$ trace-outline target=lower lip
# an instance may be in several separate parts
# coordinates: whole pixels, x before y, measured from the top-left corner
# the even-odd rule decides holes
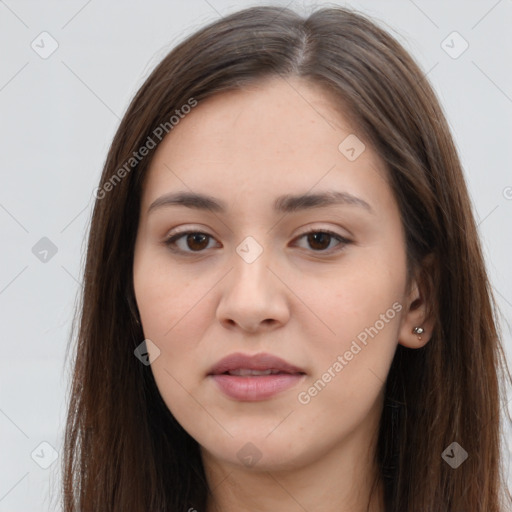
[[[210,376],[217,384],[223,393],[232,398],[244,401],[255,401],[264,400],[292,387],[302,380],[305,374],[275,374],[259,376],[234,376],[226,374],[219,374]]]

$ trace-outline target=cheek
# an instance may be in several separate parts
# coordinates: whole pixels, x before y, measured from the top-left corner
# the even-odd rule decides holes
[[[183,326],[187,325],[188,333],[187,338],[193,340],[191,329],[201,328],[198,319],[205,319],[204,308],[206,302],[202,300],[215,282],[215,277],[209,274],[199,277],[196,273],[193,277],[185,266],[169,263],[169,258],[160,251],[142,248],[140,252],[136,252],[134,267],[134,289],[145,336],[149,338],[153,337],[167,346],[171,341],[181,337]]]
[[[336,403],[343,406],[349,400],[354,407],[366,407],[378,394],[385,381],[396,349],[401,320],[406,279],[405,254],[394,250],[372,251],[358,255],[358,261],[353,264],[349,262],[334,276],[323,279],[323,284],[316,280],[314,285],[303,283],[311,292],[308,296],[308,305],[323,322],[318,321],[308,312],[309,322],[304,321],[302,329],[315,363],[314,381],[321,380],[314,389],[305,389],[304,403],[320,394],[318,401]]]
[[[387,332],[391,330],[398,332],[398,324],[397,305],[393,309],[393,304],[403,302],[406,281],[405,258],[402,254],[389,252],[387,258],[380,250],[376,256],[372,250],[360,253],[352,260],[352,254],[336,271],[324,276],[302,280],[301,288],[308,291],[306,302],[310,310],[324,323],[310,321],[311,326],[324,333],[321,337],[327,345],[347,342],[377,323],[377,330]],[[309,318],[313,320],[313,315],[309,312]],[[380,315],[385,315],[383,321]]]
[[[193,408],[190,396],[186,390],[193,389],[193,370],[198,368],[198,346],[211,320],[211,304],[208,304],[208,292],[217,280],[212,275],[192,281],[189,275],[178,266],[171,266],[165,258],[148,250],[145,254],[142,250],[135,259],[134,270],[134,289],[145,339],[151,340],[154,345],[148,344],[152,362],[151,370],[162,398],[171,412],[178,418],[187,424],[187,418],[201,413]]]
[[[215,322],[215,306],[216,286],[221,282],[226,270],[222,268],[214,270],[205,262],[178,264],[170,261],[169,256],[162,251],[141,247],[134,260],[134,290],[145,338],[151,340],[158,349],[158,357],[152,359],[151,369],[160,392],[169,409],[174,413],[176,409],[190,410],[190,397],[185,390],[194,390],[207,366],[205,359],[210,362],[217,359],[214,347],[205,347],[204,340],[211,339],[207,332]],[[147,344],[151,353],[151,344]],[[209,351],[214,351],[208,357]]]

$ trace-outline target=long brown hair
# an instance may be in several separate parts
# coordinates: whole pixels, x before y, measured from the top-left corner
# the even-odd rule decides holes
[[[132,101],[116,133],[106,159],[91,222],[77,332],[63,460],[64,511],[187,511],[191,506],[203,511],[209,491],[197,443],[176,421],[161,398],[150,369],[134,357],[134,349],[144,340],[134,296],[132,267],[143,181],[154,153],[153,146],[174,127],[170,119],[187,106],[223,91],[235,90],[265,78],[297,76],[323,86],[385,162],[406,233],[408,267],[418,274],[436,322],[432,338],[423,348],[414,350],[398,345],[387,380],[376,457],[384,487],[386,512],[502,512],[505,497],[500,458],[500,375],[509,376],[497,326],[497,316],[459,158],[440,104],[421,70],[399,43],[365,16],[342,7],[321,8],[304,17],[288,9],[264,6],[244,9],[208,25],[174,48],[149,76]],[[440,455],[455,441],[469,454],[467,460],[454,470]]]

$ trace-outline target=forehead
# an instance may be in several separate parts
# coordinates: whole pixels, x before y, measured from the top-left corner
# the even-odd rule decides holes
[[[295,77],[277,77],[233,91],[223,92],[201,102],[173,128],[157,149],[146,178],[144,201],[146,205],[161,193],[177,188],[210,193],[216,192],[227,200],[249,190],[255,195],[273,197],[273,192],[304,193],[319,184],[325,189],[340,184],[340,178],[345,188],[360,188],[363,179],[374,181],[375,186],[384,186],[384,165],[368,144],[356,135],[357,131],[346,116],[342,115],[340,106],[332,96],[319,86]],[[355,148],[357,158],[347,158],[347,144]]]

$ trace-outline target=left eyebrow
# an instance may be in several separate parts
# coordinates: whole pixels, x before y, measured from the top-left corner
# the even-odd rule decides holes
[[[347,192],[333,191],[320,192],[322,193],[292,195],[288,194],[280,196],[274,201],[274,208],[276,212],[286,213],[290,213],[302,210],[325,207],[340,205],[349,205],[361,207],[370,213],[375,215],[375,212],[368,202]],[[154,210],[166,206],[182,206],[195,209],[204,210],[208,210],[219,213],[224,213],[228,210],[225,202],[204,194],[184,192],[166,194],[156,199],[148,208],[148,214]]]
[[[322,193],[295,195],[284,195],[277,198],[275,202],[274,207],[277,211],[285,213],[291,213],[300,210],[324,207],[336,205],[352,205],[361,207],[365,209],[370,213],[375,214],[373,208],[364,200],[347,192],[331,191],[327,191]]]

